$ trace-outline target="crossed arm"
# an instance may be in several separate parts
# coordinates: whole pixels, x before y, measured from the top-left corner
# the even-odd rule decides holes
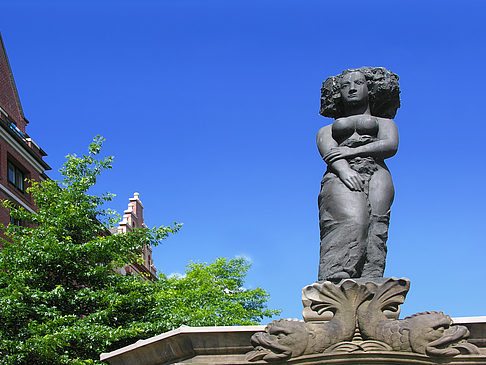
[[[349,189],[355,191],[363,191],[363,181],[359,174],[350,167],[346,159],[358,156],[365,157],[369,156],[381,160],[391,157],[396,153],[398,146],[398,131],[394,122],[390,119],[378,118],[378,130],[377,141],[357,147],[340,147],[336,141],[332,138],[332,125],[326,126],[320,129],[317,135],[317,143],[319,151],[323,159],[328,165],[340,178]]]

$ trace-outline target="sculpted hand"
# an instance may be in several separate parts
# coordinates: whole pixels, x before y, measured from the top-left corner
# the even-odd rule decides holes
[[[323,159],[328,165],[340,159],[343,159],[354,156],[354,149],[349,147],[332,147],[323,157]]]
[[[350,190],[355,191],[363,191],[363,187],[364,181],[359,174],[355,171],[349,168],[339,172],[338,175],[341,180]]]

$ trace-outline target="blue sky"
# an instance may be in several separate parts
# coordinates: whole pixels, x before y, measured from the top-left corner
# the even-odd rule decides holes
[[[102,178],[96,190],[116,193],[112,207],[122,213],[135,190],[141,194],[148,226],[184,222],[183,230],[154,249],[155,265],[165,273],[182,272],[189,260],[209,262],[218,257],[246,256],[254,262],[246,283],[249,288],[260,286],[271,292],[270,306],[283,309],[282,317],[301,318],[301,288],[316,281],[319,246],[317,196],[325,166],[315,147],[316,130],[332,121],[318,115],[321,81],[350,67],[385,66],[400,76],[402,106],[395,119],[400,133],[399,153],[387,162],[397,191],[392,209],[386,276],[408,277],[413,284],[401,312],[406,315],[425,310],[441,310],[453,316],[484,316],[486,264],[484,143],[486,132],[486,118],[479,107],[485,105],[484,75],[486,2],[477,1],[448,2],[444,1],[293,1],[141,0],[137,1],[1,1],[2,19],[0,26],[26,117],[31,121],[26,130],[49,155],[46,160],[53,168],[52,179],[68,153],[84,153],[95,134],[106,137],[105,152],[116,157],[113,169]]]

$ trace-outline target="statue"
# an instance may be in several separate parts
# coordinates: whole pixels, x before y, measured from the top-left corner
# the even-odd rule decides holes
[[[247,361],[276,361],[280,363],[295,358],[318,355],[324,360],[326,356],[341,353],[358,354],[367,353],[404,353],[399,363],[405,363],[405,353],[419,355],[428,363],[444,363],[440,359],[429,362],[429,358],[441,358],[462,355],[472,356],[465,363],[484,363],[478,348],[467,341],[469,331],[466,326],[454,325],[450,317],[441,312],[426,311],[399,320],[400,305],[404,303],[411,282],[405,278],[383,278],[386,255],[386,246],[390,209],[394,196],[392,179],[384,161],[396,153],[398,145],[398,131],[393,119],[400,104],[398,76],[383,68],[362,67],[345,71],[338,76],[327,78],[321,90],[321,115],[336,118],[333,123],[320,129],[317,135],[318,150],[328,167],[323,177],[318,201],[321,242],[318,282],[302,289],[303,321],[281,319],[268,324],[263,332],[256,332],[251,339],[253,350],[247,353]]]
[[[392,119],[400,105],[398,80],[398,76],[384,68],[363,67],[358,69],[347,70],[337,76],[328,78],[322,85],[320,115],[335,118],[333,123],[320,129],[317,135],[317,145],[320,153],[327,166],[327,170],[322,180],[318,203],[319,207],[320,243],[319,281],[327,280],[337,282],[342,279],[353,278],[370,278],[383,277],[386,254],[386,245],[391,204],[394,197],[393,181],[384,161],[396,153],[398,145],[398,130]]]

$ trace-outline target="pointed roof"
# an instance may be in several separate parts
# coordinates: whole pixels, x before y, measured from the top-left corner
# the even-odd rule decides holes
[[[0,106],[16,124],[21,131],[25,133],[25,127],[28,122],[25,118],[23,112],[18,93],[15,83],[10,65],[5,48],[3,40],[0,33]]]

